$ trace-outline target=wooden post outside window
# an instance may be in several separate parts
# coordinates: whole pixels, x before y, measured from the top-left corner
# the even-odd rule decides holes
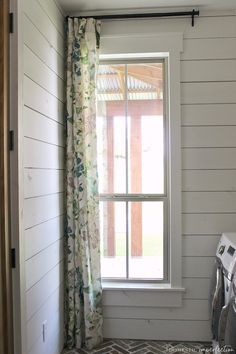
[[[138,115],[132,115],[130,119],[131,120],[130,129],[131,134],[130,139],[130,155],[131,193],[142,193],[142,130],[141,125],[142,121],[142,117]],[[142,256],[142,202],[132,202],[131,205],[131,256]]]
[[[108,182],[107,191],[109,193],[114,193],[114,117],[108,115],[107,118],[107,163],[108,169],[107,184]],[[107,204],[107,256],[115,256],[115,219],[114,202],[109,201]]]

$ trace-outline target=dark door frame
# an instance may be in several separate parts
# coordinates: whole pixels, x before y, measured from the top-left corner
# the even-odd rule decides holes
[[[9,194],[9,141],[8,137],[9,133],[9,0],[1,0],[0,3],[0,354],[13,354],[13,336],[12,313],[12,300],[11,281],[10,246],[9,207],[10,203]]]

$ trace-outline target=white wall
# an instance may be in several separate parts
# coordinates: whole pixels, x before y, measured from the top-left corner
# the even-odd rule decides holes
[[[157,307],[148,307],[122,306],[122,301],[116,305],[114,301],[110,305],[110,299],[117,297],[129,297],[132,302],[132,294],[128,291],[118,293],[108,289],[104,294],[104,337],[127,338],[146,338],[164,340],[184,340],[205,341],[210,340],[210,332],[208,302],[209,287],[216,246],[222,231],[236,231],[236,65],[236,15],[232,12],[204,13],[195,21],[195,27],[191,27],[191,19],[166,19],[104,22],[102,28],[102,38],[109,36],[126,35],[137,33],[184,32],[184,50],[181,56],[182,157],[182,194],[183,202],[182,209],[183,221],[182,225],[183,233],[183,285],[186,289],[182,306],[177,308]]]
[[[63,105],[64,99],[64,19],[62,13],[53,0],[24,0],[23,13],[23,34],[24,46],[23,50],[24,76],[23,89],[24,93],[23,130],[24,187],[24,205],[23,209],[24,227],[25,272],[26,322],[26,349],[24,354],[60,354],[63,344],[63,212],[63,177],[64,163],[63,159],[64,147]],[[42,330],[44,321],[47,321],[46,336],[47,341],[43,342]]]
[[[184,51],[181,57],[182,123],[183,195],[183,286],[186,287],[182,307],[170,308],[143,307],[110,305],[108,299],[116,295],[110,291],[104,293],[104,337],[143,338],[181,340],[210,340],[208,305],[208,296],[210,279],[215,250],[221,231],[236,231],[235,205],[236,197],[236,41],[236,16],[231,13],[206,13],[196,20],[196,25],[192,28],[189,19],[164,19],[120,22],[103,22],[102,36],[134,33],[173,32],[184,32]],[[24,0],[24,7],[24,195],[25,249],[27,341],[27,349],[25,354],[59,354],[63,342],[62,325],[62,241],[63,229],[62,225],[63,209],[62,195],[63,189],[63,85],[63,20],[61,12],[52,0]],[[48,320],[48,335],[46,343],[42,342],[42,322]]]

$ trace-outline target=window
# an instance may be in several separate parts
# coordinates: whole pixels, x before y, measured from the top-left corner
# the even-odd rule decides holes
[[[101,257],[102,277],[117,280],[154,281],[168,281],[169,255],[168,247],[169,241],[169,207],[168,146],[167,91],[167,59],[155,60],[142,60],[140,61],[116,61],[100,63],[99,67],[97,93],[98,109],[97,125],[98,139],[98,160],[100,201]]]

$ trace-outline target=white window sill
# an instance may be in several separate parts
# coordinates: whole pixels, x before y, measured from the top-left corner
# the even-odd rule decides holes
[[[139,283],[110,282],[104,281],[102,282],[103,294],[103,305],[108,306],[129,306],[136,307],[134,306],[147,307],[153,306],[156,307],[178,307],[182,306],[182,299],[185,289],[181,287],[171,287],[171,284]]]
[[[179,287],[171,287],[171,284],[167,283],[139,283],[131,282],[133,283],[119,282],[112,282],[102,281],[102,289],[105,290],[117,290],[115,289],[122,290],[133,290],[146,291],[150,291],[179,292],[185,292],[185,288]]]

